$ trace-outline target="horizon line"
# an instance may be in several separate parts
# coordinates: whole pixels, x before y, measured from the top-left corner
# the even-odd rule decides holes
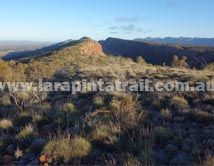
[[[157,37],[153,37],[149,36],[145,37],[127,38],[115,37],[110,36],[105,38],[106,39],[100,39],[96,40],[92,38],[87,36],[84,36],[77,39],[73,39],[69,38],[62,40],[64,39],[54,40],[46,40],[40,39],[42,40],[28,39],[0,39],[0,42],[39,42],[50,43],[61,42],[69,40],[78,40],[84,37],[87,37],[91,39],[96,41],[100,41],[105,40],[109,38],[114,38],[128,40],[145,39],[151,38],[152,39],[157,39],[174,38],[178,38],[176,39],[183,38],[200,39],[214,39],[214,37],[198,37],[194,36],[196,37],[179,36],[175,37],[175,36]]]

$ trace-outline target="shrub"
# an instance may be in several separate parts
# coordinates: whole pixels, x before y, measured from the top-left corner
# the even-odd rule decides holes
[[[63,129],[66,127],[68,128],[70,125],[74,125],[75,122],[78,117],[77,115],[78,113],[78,111],[77,111],[72,103],[65,103],[62,108],[58,110],[53,114],[53,118],[54,124],[55,126],[60,128]]]
[[[63,110],[68,113],[71,113],[76,112],[75,106],[71,103],[67,103],[63,106]]]
[[[210,157],[207,157],[203,163],[204,166],[213,166],[214,164],[214,157],[208,156]]]
[[[100,140],[101,141],[109,136],[108,130],[108,126],[104,125],[100,125],[102,126],[97,126],[95,130],[92,132],[91,137],[92,139],[96,140]]]
[[[120,101],[118,100],[113,99],[111,103],[110,102],[111,115],[113,122],[114,122],[121,125],[123,127],[127,128],[131,128],[136,125],[137,121],[136,103],[131,95],[128,95]]]
[[[17,137],[20,138],[24,138],[28,136],[33,134],[34,130],[32,126],[33,125],[27,125],[29,126],[25,126],[20,132]]]
[[[53,140],[49,141],[45,146],[43,150],[44,154],[57,161],[59,161],[61,160],[65,162],[68,162],[74,159],[81,158],[86,156],[90,153],[91,149],[91,144],[85,139],[80,137],[76,137],[72,140],[67,139]]]
[[[205,159],[201,165],[208,166],[213,166],[214,164],[214,157],[211,151],[207,150],[205,152]]]
[[[172,114],[170,110],[168,109],[162,109],[160,112],[160,113],[164,118],[169,120],[170,119],[172,118]]]
[[[19,142],[21,147],[25,147],[30,145],[29,144],[33,141],[35,135],[33,126],[32,125],[28,125],[26,126],[17,134],[16,138],[17,138]]]
[[[8,63],[0,59],[0,81],[8,81],[12,78],[13,72],[12,74],[12,70]]]
[[[214,71],[214,63],[211,63],[207,65],[205,69],[212,71]]]
[[[187,100],[182,97],[176,97],[176,96],[172,98],[172,101],[176,103],[176,104],[187,105],[188,105],[188,102],[186,101]]]
[[[172,66],[175,67],[188,68],[189,66],[187,62],[185,61],[187,61],[187,57],[186,56],[182,56],[182,57],[180,60],[179,57],[176,55],[175,54],[172,58]]]
[[[86,156],[90,153],[91,149],[91,145],[90,142],[83,138],[79,137],[75,137],[73,141],[72,142],[72,150],[73,148],[72,157],[75,158],[81,158]]]
[[[9,95],[5,95],[1,97],[0,100],[0,104],[2,104],[4,106],[11,105],[11,102],[9,97],[7,96]]]
[[[93,103],[94,105],[99,107],[104,105],[104,98],[101,96],[95,96],[93,99]]]
[[[48,115],[45,116],[41,114],[37,113],[35,113],[33,117],[32,123],[35,124],[36,124],[37,127],[40,128],[47,124],[50,124],[52,122],[50,121],[52,120],[48,119]]]
[[[118,140],[118,136],[120,132],[120,129],[117,128],[117,126],[114,126],[113,128],[108,125],[104,124],[98,124],[94,127],[96,127],[95,130],[93,130],[90,136],[90,138],[94,141],[98,143],[104,144],[108,144],[108,145],[116,143]]]
[[[146,64],[146,61],[141,57],[143,56],[139,56],[136,58],[136,62],[139,64]]]
[[[71,158],[70,156],[72,152],[71,151],[71,142],[67,139],[63,139],[59,140],[52,140],[47,143],[44,148],[43,151],[45,154],[55,160],[62,160],[66,162],[68,162]]]
[[[129,155],[127,159],[123,162],[123,166],[141,166],[141,163],[140,162],[136,157]]]
[[[13,126],[13,122],[9,119],[4,119],[0,120],[0,129],[7,130],[11,129]]]
[[[182,110],[189,108],[189,104],[187,100],[183,97],[174,96],[171,100],[171,102],[170,103],[173,108],[173,109]]]

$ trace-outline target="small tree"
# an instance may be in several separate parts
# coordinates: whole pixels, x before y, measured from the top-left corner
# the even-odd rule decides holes
[[[181,60],[180,61],[180,66],[186,68],[190,67],[189,66],[187,62],[186,63],[187,57],[186,56],[182,56]]]
[[[146,64],[146,61],[141,57],[143,56],[139,56],[136,58],[136,62],[139,64]]]
[[[176,55],[174,55],[172,59],[172,67],[176,67],[187,68],[189,67],[188,63],[186,62],[187,58],[186,56],[182,56],[182,57],[180,60],[179,57]]]
[[[12,70],[8,63],[0,59],[0,81],[9,81],[12,77]]]
[[[179,59],[177,55],[173,55],[172,60],[172,67],[178,67],[179,65]]]
[[[214,63],[211,63],[207,65],[205,69],[207,69],[211,71],[214,71]]]

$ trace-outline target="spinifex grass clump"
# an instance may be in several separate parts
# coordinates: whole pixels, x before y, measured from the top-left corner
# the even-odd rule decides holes
[[[79,159],[88,156],[91,151],[91,143],[87,140],[84,138],[80,137],[76,137],[72,139],[66,139],[50,140],[45,146],[43,150],[44,155],[45,154],[56,161],[60,161],[67,162],[71,161],[75,159]]]

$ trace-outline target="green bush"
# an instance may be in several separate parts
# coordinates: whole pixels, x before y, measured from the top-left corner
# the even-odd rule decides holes
[[[86,156],[90,153],[91,149],[91,145],[90,142],[83,138],[79,137],[75,137],[75,138],[71,140],[67,139],[51,140],[46,144],[43,150],[44,154],[57,161],[63,160],[61,161],[67,162],[72,161],[70,160],[81,158]]]

